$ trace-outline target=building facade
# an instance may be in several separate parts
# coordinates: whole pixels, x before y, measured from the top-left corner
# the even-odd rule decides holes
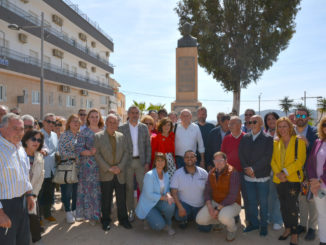
[[[43,58],[44,76],[44,113],[50,112],[66,117],[82,108],[89,109],[94,107],[100,109],[105,116],[110,109],[118,110],[109,106],[118,104],[116,94],[120,85],[115,89],[111,82],[114,71],[113,65],[109,61],[110,54],[114,51],[114,44],[112,39],[95,23],[79,10],[77,6],[68,0],[0,0],[0,104],[6,104],[9,108],[18,107],[22,114],[30,114],[37,118],[40,118],[40,109],[41,41],[41,13],[44,13],[44,54]],[[21,28],[13,30],[12,26]]]

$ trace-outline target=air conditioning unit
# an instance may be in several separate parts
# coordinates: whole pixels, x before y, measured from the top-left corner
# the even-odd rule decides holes
[[[91,67],[91,71],[95,73],[96,71],[96,67],[92,66],[94,67]]]
[[[81,90],[81,94],[85,96],[89,95],[88,94],[88,91],[86,90]]]
[[[106,51],[106,57],[109,57],[110,53],[109,51]]]
[[[61,59],[63,59],[64,53],[61,51],[57,49],[53,49],[53,53],[52,51],[53,55],[53,56],[57,57]]]
[[[62,26],[63,24],[63,19],[61,18],[57,15],[53,14],[52,17],[52,21],[59,26]]]
[[[85,34],[83,33],[79,33],[79,36],[80,40],[84,41],[85,42],[87,38]]]
[[[27,35],[23,34],[24,33],[19,33],[18,36],[19,41],[24,44],[27,43]]]
[[[94,41],[91,42],[91,47],[95,48],[96,46],[96,42]]]
[[[24,104],[25,100],[25,96],[17,96],[17,103],[20,104]]]
[[[82,69],[86,69],[87,68],[87,64],[85,62],[81,61],[79,61],[79,67],[84,68]]]
[[[62,85],[61,88],[62,92],[69,93],[70,93],[70,87],[65,85]]]

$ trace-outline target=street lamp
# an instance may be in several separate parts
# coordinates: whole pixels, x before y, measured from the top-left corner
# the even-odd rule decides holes
[[[8,27],[9,29],[18,31],[22,29],[26,29],[39,28],[41,29],[41,58],[40,85],[40,120],[43,120],[44,112],[44,62],[43,58],[44,54],[44,27],[50,27],[48,26],[44,26],[44,14],[42,11],[41,16],[41,25],[39,26],[20,26],[16,24],[13,23],[8,25]]]

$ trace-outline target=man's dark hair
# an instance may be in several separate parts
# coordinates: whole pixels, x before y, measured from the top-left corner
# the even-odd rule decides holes
[[[197,158],[197,154],[192,150],[188,150],[184,153],[184,157],[185,157],[187,153],[194,153],[194,154]]]
[[[277,121],[279,119],[279,115],[275,112],[271,112],[267,113],[264,117],[264,125],[266,130],[270,129],[269,128],[267,124],[267,120],[268,116],[272,115]]]
[[[295,116],[297,113],[297,111],[302,111],[306,112],[307,117],[310,117],[310,113],[308,109],[303,105],[299,105],[295,110]]]

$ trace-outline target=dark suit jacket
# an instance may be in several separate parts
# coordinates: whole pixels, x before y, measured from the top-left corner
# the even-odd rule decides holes
[[[308,161],[309,156],[315,142],[318,138],[317,134],[317,130],[316,127],[313,127],[309,125],[308,126],[306,137],[309,142],[309,146],[307,148],[307,152],[306,150],[307,158],[306,158]]]
[[[206,156],[207,158],[205,159],[209,167],[210,166],[214,166],[213,160],[213,156],[216,152],[220,151],[222,143],[221,127],[219,126],[220,127],[213,128],[209,133],[207,140],[207,146],[205,150]],[[227,132],[226,135],[227,135],[231,132]]]
[[[251,167],[253,170],[256,178],[261,178],[270,176],[271,168],[271,162],[273,151],[273,137],[266,135],[262,130],[260,134],[254,142],[253,139],[252,132],[251,132],[243,136],[240,142],[239,147],[239,156],[242,168]]]
[[[147,126],[143,123],[139,123],[138,126],[138,145],[140,161],[143,164],[150,164],[151,160],[151,147],[150,138]],[[119,127],[119,130],[126,138],[127,147],[128,151],[129,161],[131,161],[133,156],[133,147],[130,130],[129,126],[129,122],[126,123]]]

